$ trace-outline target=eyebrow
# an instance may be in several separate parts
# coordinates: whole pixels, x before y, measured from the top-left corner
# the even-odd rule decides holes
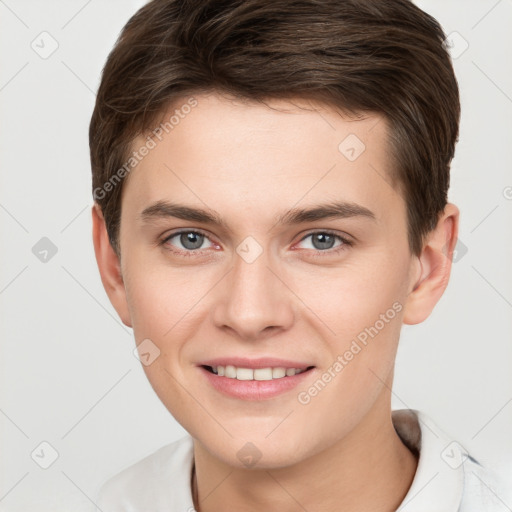
[[[376,221],[376,216],[372,211],[365,207],[351,202],[340,201],[316,205],[306,208],[294,208],[278,216],[274,225],[278,224],[283,225],[292,225],[327,219],[359,217],[365,218]],[[224,228],[228,227],[226,223],[216,211],[209,209],[203,209],[165,201],[158,201],[143,210],[140,215],[141,220],[145,222],[172,217],[188,221],[220,226]]]

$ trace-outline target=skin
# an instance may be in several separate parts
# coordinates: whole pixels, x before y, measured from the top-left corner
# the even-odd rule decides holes
[[[405,203],[400,193],[390,186],[389,173],[392,163],[387,144],[387,122],[376,114],[351,120],[329,107],[299,99],[269,101],[265,104],[240,101],[215,93],[196,95],[199,104],[133,169],[123,187],[120,235],[121,259],[111,248],[99,206],[93,206],[93,237],[97,261],[105,290],[122,321],[132,328],[137,344],[148,337],[160,349],[160,356],[144,369],[153,388],[169,411],[194,439],[196,506],[197,511],[294,511],[302,507],[309,511],[386,511],[396,510],[413,481],[418,461],[397,436],[391,420],[391,392],[395,356],[402,324],[417,324],[428,317],[449,283],[451,256],[458,234],[459,210],[448,203],[418,258],[409,252]],[[303,361],[315,367],[299,387],[271,399],[250,401],[228,397],[213,389],[197,367],[198,362],[223,356],[276,357]],[[397,302],[402,310],[307,404],[300,403],[296,396],[319,379],[362,331],[373,324]],[[276,224],[278,216],[290,210],[338,200],[355,203],[371,210],[376,217],[329,218],[291,225]],[[141,221],[141,211],[160,199],[217,211],[227,226],[212,225],[170,217]],[[207,236],[198,250],[185,247],[178,236],[158,244],[179,229],[196,229]],[[355,134],[367,149],[352,163],[337,148],[349,134]],[[264,252],[249,264],[235,250],[247,236],[254,237]],[[309,234],[327,229],[354,242],[336,253],[342,242],[337,239],[325,249]],[[236,455],[248,441],[257,447],[262,457],[249,469]],[[134,150],[146,142],[142,136],[133,143]]]

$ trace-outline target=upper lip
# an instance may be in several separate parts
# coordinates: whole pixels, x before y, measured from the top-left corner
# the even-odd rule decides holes
[[[270,357],[254,358],[255,359],[240,357],[228,357],[224,358],[218,358],[204,361],[198,364],[201,366],[209,366],[211,367],[232,365],[238,368],[252,368],[250,369],[267,368],[271,367],[274,368],[279,367],[300,369],[304,369],[314,366],[310,364],[301,362]]]

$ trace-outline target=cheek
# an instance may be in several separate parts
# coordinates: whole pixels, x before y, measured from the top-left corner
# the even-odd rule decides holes
[[[380,338],[395,338],[399,330],[400,321],[398,317],[406,296],[407,285],[405,271],[407,263],[375,251],[345,265],[337,268],[318,268],[308,273],[291,272],[288,281],[296,294],[304,303],[306,307],[302,309],[304,316],[314,323],[315,329],[320,329],[333,348],[342,353],[347,350],[351,340],[359,336],[363,339],[369,336],[368,330],[374,331],[375,325],[380,334]]]
[[[190,276],[193,270],[179,271],[175,269],[162,268],[158,271],[148,271],[148,267],[137,274],[131,274],[131,278],[125,281],[125,285],[132,321],[134,337],[137,344],[149,339],[149,346],[159,356],[150,364],[143,368],[154,390],[167,407],[170,401],[173,407],[180,407],[174,403],[179,399],[181,392],[178,382],[185,382],[191,359],[187,355],[187,341],[194,337],[194,332],[201,324],[207,311],[207,305],[204,299],[207,294],[209,280],[197,275],[193,280]],[[142,265],[138,269],[144,269]]]
[[[147,378],[155,393],[169,411],[185,429],[192,428],[200,413],[193,411],[188,397],[183,391],[182,385],[187,382],[187,362],[183,355],[184,348],[193,328],[195,316],[200,310],[200,304],[196,304],[200,297],[200,291],[190,286],[192,280],[167,271],[160,274],[153,272],[142,272],[125,282],[127,297],[131,313],[134,336],[137,344],[146,343],[144,351],[151,353],[151,362],[142,365]]]
[[[322,370],[328,383],[321,382],[307,383],[312,387],[301,389],[304,393],[302,403],[309,402],[304,408],[314,411],[331,410],[334,430],[349,417],[355,417],[363,410],[369,409],[392,371],[401,329],[403,304],[405,297],[404,267],[398,260],[392,261],[379,255],[367,261],[342,268],[319,272],[314,275],[296,281],[300,296],[307,297],[306,305],[314,314],[306,313],[313,330],[322,332],[330,359],[324,359],[325,366]]]
[[[130,310],[134,332],[138,341],[138,336],[154,336],[158,339],[164,338],[174,329],[187,321],[189,312],[193,312],[195,304],[199,302],[204,293],[199,285],[198,279],[191,279],[190,273],[178,272],[174,269],[163,268],[159,271],[144,270],[144,265],[137,274],[132,274],[125,284],[127,299]]]

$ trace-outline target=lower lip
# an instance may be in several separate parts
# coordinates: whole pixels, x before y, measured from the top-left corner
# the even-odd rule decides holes
[[[246,381],[219,376],[199,366],[199,369],[215,389],[231,397],[244,400],[263,400],[272,398],[291,390],[300,384],[305,378],[311,374],[312,369],[293,376],[287,376],[277,379],[262,381],[252,380]]]

